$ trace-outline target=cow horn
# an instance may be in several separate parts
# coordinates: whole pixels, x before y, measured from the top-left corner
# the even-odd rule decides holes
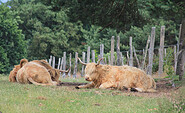
[[[101,60],[105,59],[104,58],[100,58],[102,59],[99,59],[96,65],[99,65]]]
[[[68,73],[70,71],[71,67],[66,71],[67,70],[60,70],[60,72],[63,72]]]
[[[86,63],[82,62],[80,58],[78,57],[77,57],[81,64],[86,65],[88,65]]]

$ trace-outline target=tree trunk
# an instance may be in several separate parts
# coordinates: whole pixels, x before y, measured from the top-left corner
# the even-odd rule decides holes
[[[181,32],[179,42],[179,53],[177,63],[177,67],[176,74],[179,75],[179,80],[182,80],[183,79],[184,71],[185,57],[185,40],[184,42],[185,38],[185,20],[183,20],[182,23]]]

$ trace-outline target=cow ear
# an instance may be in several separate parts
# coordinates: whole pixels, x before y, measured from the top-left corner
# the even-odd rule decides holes
[[[52,71],[50,70],[52,69],[48,69],[48,72]]]

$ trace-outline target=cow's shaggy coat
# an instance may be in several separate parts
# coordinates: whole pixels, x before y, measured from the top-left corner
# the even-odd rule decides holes
[[[99,65],[99,64],[101,60],[99,60],[97,64],[95,63],[90,63],[86,64],[84,63],[79,59],[82,64],[86,65],[85,72],[85,78],[87,81],[91,81],[91,83],[90,84],[78,86],[77,88],[94,88],[92,87],[104,89],[109,88],[115,88],[119,89],[128,88],[129,90],[132,88],[133,88],[140,92],[156,92],[156,84],[153,78],[145,73],[145,72],[137,68],[129,66],[117,66],[103,65]]]
[[[57,82],[53,81],[52,80],[50,74],[47,69],[43,66],[42,66],[37,63],[33,62],[29,62],[25,64],[23,64],[25,65],[21,67],[17,73],[16,78],[17,82],[20,83],[25,84],[32,83],[36,85],[57,85]],[[21,61],[20,65],[22,63]]]

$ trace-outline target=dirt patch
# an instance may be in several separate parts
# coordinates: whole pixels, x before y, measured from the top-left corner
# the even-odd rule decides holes
[[[131,96],[146,97],[158,97],[167,96],[167,97],[171,96],[172,92],[176,92],[180,87],[174,87],[171,85],[171,81],[168,79],[161,79],[156,82],[157,92],[155,93],[142,93],[136,92],[134,91],[130,92],[126,90],[122,90],[118,92],[117,91],[118,90],[112,89],[116,91],[116,92],[112,92],[111,96],[112,95],[122,95]],[[68,82],[62,82],[58,85],[61,86],[65,86],[72,87],[74,90],[74,87],[81,85],[84,85],[88,83],[82,83],[74,82],[76,83]],[[97,94],[97,92],[94,93]],[[76,90],[78,90],[77,88]]]
[[[76,83],[70,82],[61,82],[61,84],[60,82],[58,86],[75,86],[84,85],[88,83],[80,83],[74,82]]]

